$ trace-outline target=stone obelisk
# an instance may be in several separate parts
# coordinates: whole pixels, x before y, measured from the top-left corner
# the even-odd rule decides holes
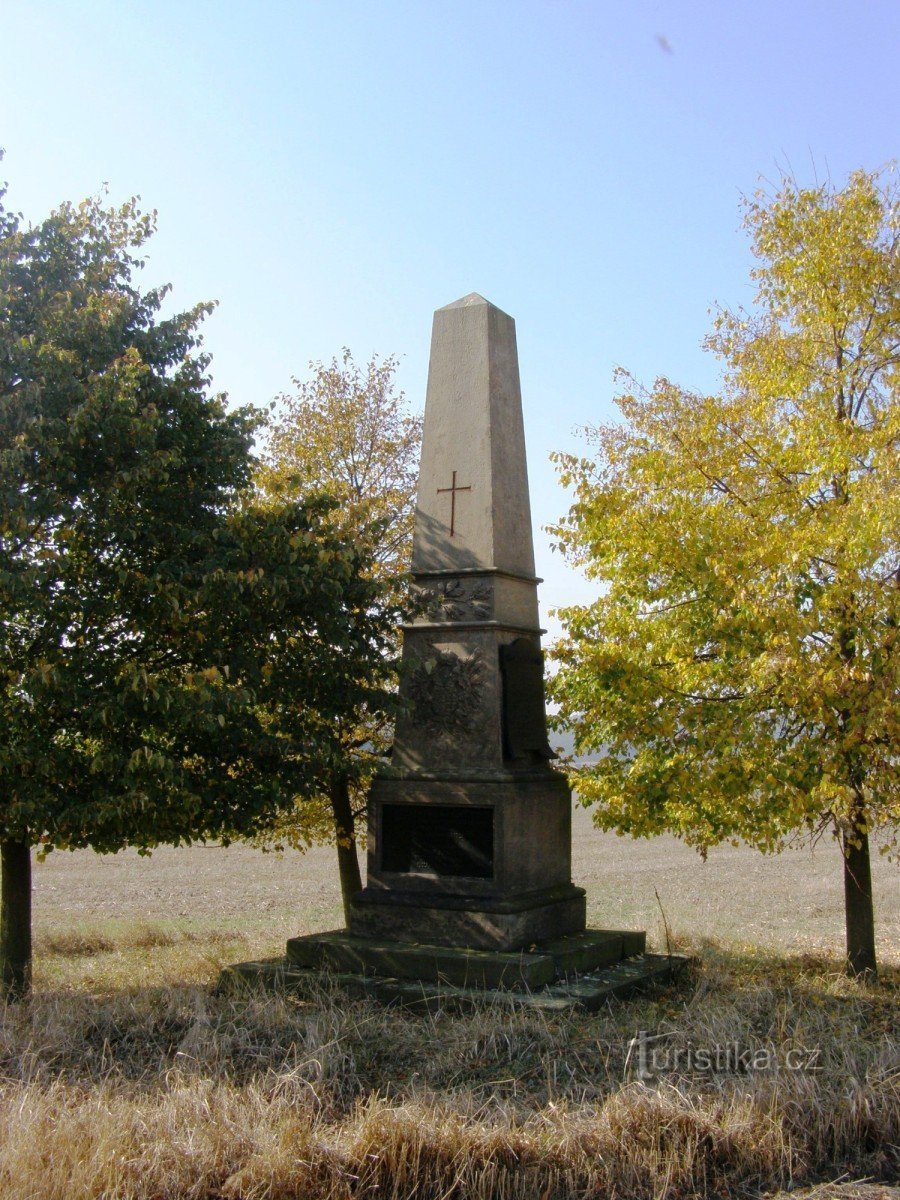
[[[368,800],[368,880],[352,907],[348,928],[289,938],[284,959],[239,963],[223,971],[221,985],[303,986],[308,970],[336,971],[343,987],[376,1000],[428,1006],[451,997],[463,1003],[500,988],[516,1003],[596,1009],[611,997],[672,975],[686,960],[677,956],[647,956],[643,931],[585,930],[585,893],[571,883],[571,796],[564,776],[552,767],[546,729],[542,659],[514,320],[477,294],[436,311],[434,318],[412,569],[421,602],[416,619],[405,628],[400,692],[404,707],[397,723],[392,767],[374,780]]]
[[[352,934],[407,942],[512,951],[585,930],[585,893],[571,883],[571,797],[565,778],[551,766],[552,753],[547,740],[540,633],[516,340],[514,320],[475,293],[437,311],[434,316],[412,566],[414,581],[423,603],[421,615],[405,629],[400,693],[402,701],[390,771],[373,782],[368,803],[368,876],[349,923]]]

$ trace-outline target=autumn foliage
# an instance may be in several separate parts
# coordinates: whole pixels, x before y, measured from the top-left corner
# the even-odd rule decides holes
[[[622,420],[586,431],[593,457],[558,456],[563,482],[574,491],[574,505],[555,533],[564,552],[599,583],[593,604],[566,609],[553,695],[582,755],[600,755],[576,772],[578,792],[602,826],[642,836],[671,831],[703,850],[724,840],[742,839],[764,851],[779,850],[795,833],[833,829],[844,849],[849,964],[853,971],[874,971],[875,957],[868,851],[873,829],[889,839],[900,814],[897,766],[900,476],[900,290],[900,207],[892,180],[859,172],[842,187],[803,188],[786,179],[774,195],[760,194],[746,204],[745,221],[756,257],[757,307],[751,312],[721,311],[706,344],[725,366],[721,394],[699,395],[660,377],[649,391],[623,375]]]

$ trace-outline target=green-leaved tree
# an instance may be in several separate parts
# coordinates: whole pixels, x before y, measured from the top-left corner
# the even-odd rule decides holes
[[[575,491],[575,504],[556,532],[563,550],[603,587],[595,603],[562,612],[566,634],[556,652],[560,667],[551,691],[581,753],[600,757],[576,772],[578,790],[602,826],[642,836],[671,831],[702,849],[740,838],[765,851],[778,850],[795,833],[833,828],[843,849],[848,967],[853,974],[874,973],[876,967],[869,836],[880,827],[889,842],[900,813],[898,762],[898,621],[900,614],[900,405],[900,213],[895,185],[859,171],[842,187],[801,188],[791,180],[747,203],[746,220],[756,257],[757,309],[720,313],[707,345],[724,362],[724,389],[714,397],[690,392],[662,378],[647,392],[629,380],[618,401],[624,421],[587,431],[594,457],[559,456],[563,481]]]
[[[208,306],[162,319],[163,290],[140,291],[134,280],[154,221],[132,202],[112,209],[96,199],[62,207],[33,227],[0,207],[0,869],[0,983],[7,994],[23,994],[30,984],[31,849],[92,847],[102,851],[248,834],[315,791],[337,725],[359,709],[382,710],[384,662],[396,617],[371,569],[372,540],[365,526],[349,545],[333,527],[333,501],[299,496],[260,506],[253,497],[251,443],[259,418],[249,410],[230,411],[208,392],[204,358],[197,352],[198,325]]]
[[[362,531],[373,524],[380,529],[371,569],[373,578],[385,588],[400,616],[407,604],[406,578],[411,552],[422,423],[420,416],[409,413],[403,393],[395,390],[396,359],[374,356],[361,368],[346,348],[340,360],[310,363],[310,378],[294,380],[295,392],[280,397],[277,418],[271,423],[256,481],[262,497],[281,501],[314,490],[324,490],[338,502],[330,517],[340,536],[352,543]],[[345,915],[362,884],[357,845],[357,822],[364,811],[367,782],[389,748],[393,733],[393,714],[388,708],[360,707],[346,720],[335,726],[331,758],[320,780],[320,806],[304,803],[278,823],[274,831],[280,840],[299,846],[330,836],[335,838]],[[392,671],[399,647],[395,643],[389,667]]]

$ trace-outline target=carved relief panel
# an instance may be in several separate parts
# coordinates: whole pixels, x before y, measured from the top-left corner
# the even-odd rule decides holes
[[[417,584],[416,591],[424,603],[424,618],[431,622],[453,622],[468,623],[489,620],[493,617],[493,604],[494,586],[492,580],[475,576],[471,578],[453,578]]]

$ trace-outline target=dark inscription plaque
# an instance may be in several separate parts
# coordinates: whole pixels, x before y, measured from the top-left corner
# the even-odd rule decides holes
[[[500,646],[500,660],[503,688],[503,729],[505,754],[508,759],[534,761],[548,760],[555,757],[547,740],[544,694],[543,656],[537,645],[528,638],[519,638],[509,644]]]
[[[487,879],[493,877],[494,835],[494,808],[468,806],[383,804],[381,811],[381,869],[387,872],[436,874],[442,876]]]

